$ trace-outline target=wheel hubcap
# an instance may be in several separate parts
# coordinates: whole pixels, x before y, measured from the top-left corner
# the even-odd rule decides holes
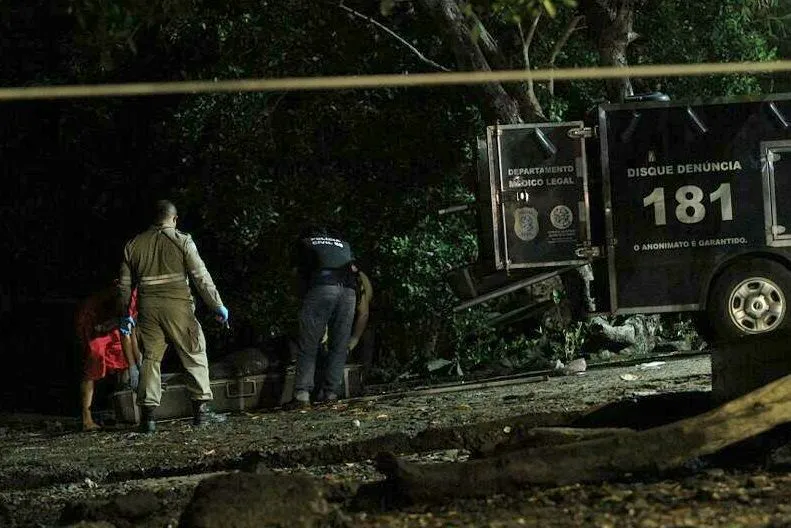
[[[781,289],[771,280],[761,277],[752,277],[741,282],[734,288],[730,297],[729,314],[733,323],[742,331],[748,334],[757,334],[771,331],[778,327],[784,318],[786,307],[785,297]]]

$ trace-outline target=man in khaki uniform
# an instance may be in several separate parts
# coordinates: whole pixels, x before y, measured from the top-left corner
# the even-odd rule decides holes
[[[122,314],[127,314],[133,288],[138,287],[138,320],[136,326],[143,357],[138,392],[138,403],[141,407],[141,431],[155,432],[154,412],[161,400],[161,376],[160,365],[168,344],[174,347],[187,373],[187,386],[193,401],[194,425],[225,421],[226,417],[212,412],[207,403],[213,399],[209,378],[205,338],[200,324],[194,314],[195,307],[189,284],[190,277],[201,297],[222,324],[228,321],[228,313],[190,235],[176,230],[177,210],[171,202],[164,200],[157,202],[155,223],[149,229],[135,237],[126,244],[120,271],[119,294]],[[127,333],[136,323],[127,316],[121,316],[121,331]]]

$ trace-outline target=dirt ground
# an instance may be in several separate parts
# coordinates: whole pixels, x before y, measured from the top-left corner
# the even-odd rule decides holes
[[[382,480],[371,459],[384,450],[425,463],[466,460],[470,455],[494,450],[510,437],[534,426],[554,425],[651,427],[709,409],[710,365],[708,356],[672,360],[653,366],[639,365],[591,370],[582,374],[477,390],[436,394],[361,399],[303,411],[271,411],[232,415],[228,424],[194,431],[187,420],[160,423],[157,435],[138,435],[130,425],[94,433],[77,433],[75,420],[68,418],[27,419],[17,416],[0,417],[0,526],[58,526],[64,506],[147,491],[158,499],[157,511],[133,524],[141,526],[175,526],[197,483],[213,474],[265,467],[278,473],[314,475],[335,492],[330,494],[339,513],[332,523],[353,526],[791,526],[791,476],[777,471],[696,467],[672,476],[602,484],[526,489],[517,496],[497,496],[484,500],[460,500],[440,505],[411,505],[392,510],[354,500],[355,492],[361,485]]]

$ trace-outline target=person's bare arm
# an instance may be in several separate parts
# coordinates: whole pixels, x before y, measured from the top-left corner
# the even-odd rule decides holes
[[[121,334],[121,344],[124,355],[130,367],[138,363],[135,356],[132,335],[134,334],[127,335]]]
[[[142,354],[139,347],[138,336],[137,338],[136,328],[133,328],[130,337],[129,335],[130,340],[130,344],[132,352],[133,358],[134,356],[135,361],[138,365],[142,363]]]
[[[352,335],[351,335],[348,348],[352,350],[356,347],[367,325],[369,317],[369,312],[366,305],[365,309],[358,308],[353,327]]]
[[[360,297],[356,307],[356,314],[351,337],[349,343],[349,350],[353,350],[357,345],[363,334],[368,323],[370,310],[370,304],[373,294],[371,283],[367,276],[362,272],[360,272],[360,278],[362,283],[362,287],[360,293]]]

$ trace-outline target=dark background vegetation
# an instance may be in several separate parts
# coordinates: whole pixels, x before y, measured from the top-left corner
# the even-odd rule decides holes
[[[2,103],[0,122],[0,249],[6,263],[0,284],[2,375],[0,409],[75,412],[80,361],[72,327],[77,301],[107,284],[116,274],[123,242],[146,226],[151,202],[169,196],[180,208],[182,229],[192,233],[230,311],[238,342],[256,334],[268,339],[291,331],[296,307],[288,273],[287,249],[304,221],[333,220],[344,230],[374,282],[383,379],[399,373],[415,358],[454,358],[465,371],[512,354],[525,354],[525,339],[514,341],[480,327],[481,310],[451,317],[452,296],[442,277],[448,269],[476,259],[475,212],[439,218],[437,209],[474,200],[474,139],[488,123],[579,118],[597,102],[622,96],[624,83],[591,82],[486,86],[140,97]],[[649,2],[632,0],[561,2],[522,0],[400,0],[339,2],[248,0],[239,2],[116,0],[1,0],[0,5],[0,86],[394,73],[526,67],[569,67],[599,64],[761,60],[789,58],[787,7],[783,2],[738,0]],[[725,96],[785,90],[788,76],[734,76],[632,81],[636,91],[663,90],[675,98]],[[218,357],[232,345],[199,307],[211,343],[210,357]],[[398,38],[363,17],[370,17],[397,34]]]

